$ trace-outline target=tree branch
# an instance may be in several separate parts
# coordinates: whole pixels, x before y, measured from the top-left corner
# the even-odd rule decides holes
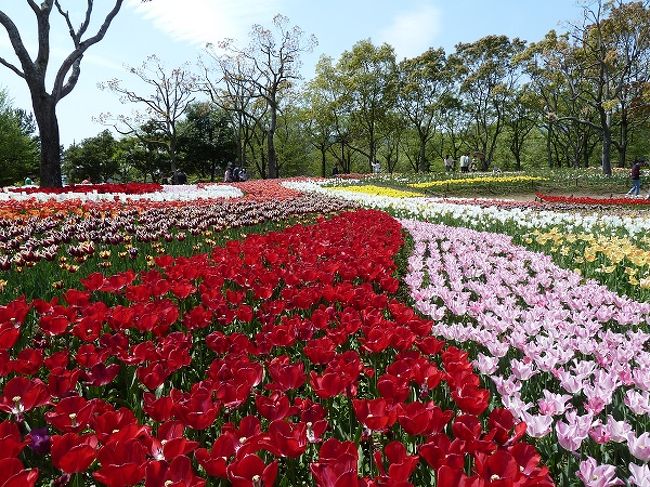
[[[0,57],[0,64],[3,65],[11,70],[19,76],[24,79],[25,79],[25,74],[18,68],[4,59],[4,58]]]
[[[80,62],[83,55],[88,48],[102,40],[112,22],[118,13],[123,3],[123,0],[115,0],[115,4],[113,8],[106,16],[101,26],[95,35],[83,41],[80,40],[75,50],[67,56],[60,67],[56,75],[52,92],[55,101],[59,100],[71,92],[78,80],[78,75],[72,74],[66,84],[66,88],[64,91],[64,83],[70,70],[75,64]],[[93,2],[89,0],[88,3],[85,22],[89,19],[93,6]],[[80,33],[83,27],[83,24],[80,28]]]
[[[19,32],[16,26],[10,18],[2,11],[0,11],[0,23],[6,30],[15,53],[21,63],[23,70],[22,78],[34,75],[34,66],[27,50],[26,49]],[[6,64],[9,63],[2,63],[2,64],[15,72],[17,71]]]

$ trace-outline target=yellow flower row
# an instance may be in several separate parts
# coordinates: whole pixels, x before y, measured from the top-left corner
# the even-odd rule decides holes
[[[409,184],[410,187],[417,188],[429,188],[450,185],[469,185],[485,183],[507,183],[524,182],[545,181],[549,178],[534,176],[489,176],[487,177],[459,178],[457,179],[439,180],[426,182]]]
[[[536,230],[523,240],[527,243],[535,243],[545,248],[551,252],[570,257],[576,263],[580,264],[585,263],[597,266],[594,271],[599,274],[610,274],[614,272],[620,267],[627,277],[628,283],[633,286],[639,286],[645,289],[650,288],[650,251],[626,237],[610,236],[599,236],[587,233],[563,234],[556,229],[544,232]],[[650,242],[644,238],[640,242],[646,246]]]
[[[345,191],[366,194],[376,196],[382,196],[398,198],[420,197],[424,194],[411,191],[407,191],[373,185],[358,185],[360,186],[334,187],[327,188],[330,190],[337,191]]]

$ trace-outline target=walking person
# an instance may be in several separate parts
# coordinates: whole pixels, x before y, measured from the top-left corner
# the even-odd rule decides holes
[[[630,175],[632,182],[632,186],[626,195],[629,196],[638,196],[640,192],[640,183],[641,185],[640,177],[641,167],[646,163],[637,157],[634,161],[632,167]]]

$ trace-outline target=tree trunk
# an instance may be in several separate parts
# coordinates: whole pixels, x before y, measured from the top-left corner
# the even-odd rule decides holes
[[[376,157],[376,143],[374,134],[374,130],[370,132],[369,145],[369,163],[371,171],[372,171],[372,164],[373,164]]]
[[[626,167],[627,148],[628,142],[628,128],[627,117],[623,116],[621,119],[620,132],[620,138],[618,146],[619,159],[618,163],[618,167],[622,168]]]
[[[516,149],[512,152],[515,157],[515,170],[517,171],[521,171],[522,167],[521,160],[521,151]]]
[[[274,134],[276,129],[277,119],[277,109],[274,105],[270,107],[271,117],[270,124],[267,135],[268,153],[268,170],[269,178],[279,178],[277,163],[277,159],[274,143]]]
[[[32,94],[32,98],[35,116],[39,130],[40,144],[41,148],[40,183],[41,187],[62,187],[61,162],[60,136],[58,123],[56,115],[56,106],[50,95]]]
[[[177,171],[177,157],[176,150],[175,141],[172,140],[169,149],[169,153],[171,165],[172,179],[172,184],[178,184]]]
[[[321,157],[321,164],[322,176],[323,178],[327,177],[326,158],[326,149],[325,145],[321,145],[320,147]]]
[[[551,124],[548,124],[547,127],[546,152],[547,150],[547,160],[549,168],[553,168],[553,164],[552,143],[552,137],[553,129]]]
[[[603,131],[602,138],[602,145],[601,164],[603,172],[606,176],[612,176],[611,159],[611,147],[612,143],[611,138],[611,132],[608,127]]]
[[[420,143],[419,148],[419,153],[417,163],[416,172],[420,172],[420,169],[426,170],[427,166],[426,155],[426,137],[419,133],[419,139]]]

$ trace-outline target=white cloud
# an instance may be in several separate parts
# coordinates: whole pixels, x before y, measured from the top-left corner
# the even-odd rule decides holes
[[[420,54],[433,45],[435,38],[441,33],[441,13],[439,9],[429,4],[420,4],[415,9],[401,12],[393,18],[392,23],[379,34],[378,41],[390,43],[395,49],[398,60],[404,57],[413,57]]]
[[[139,0],[129,0],[129,5],[149,20],[158,28],[175,39],[197,45],[203,45],[208,42],[216,43],[226,38],[232,38],[243,42],[246,38],[251,26],[256,23],[268,25],[280,7],[282,0],[177,0],[159,0],[143,3]]]

